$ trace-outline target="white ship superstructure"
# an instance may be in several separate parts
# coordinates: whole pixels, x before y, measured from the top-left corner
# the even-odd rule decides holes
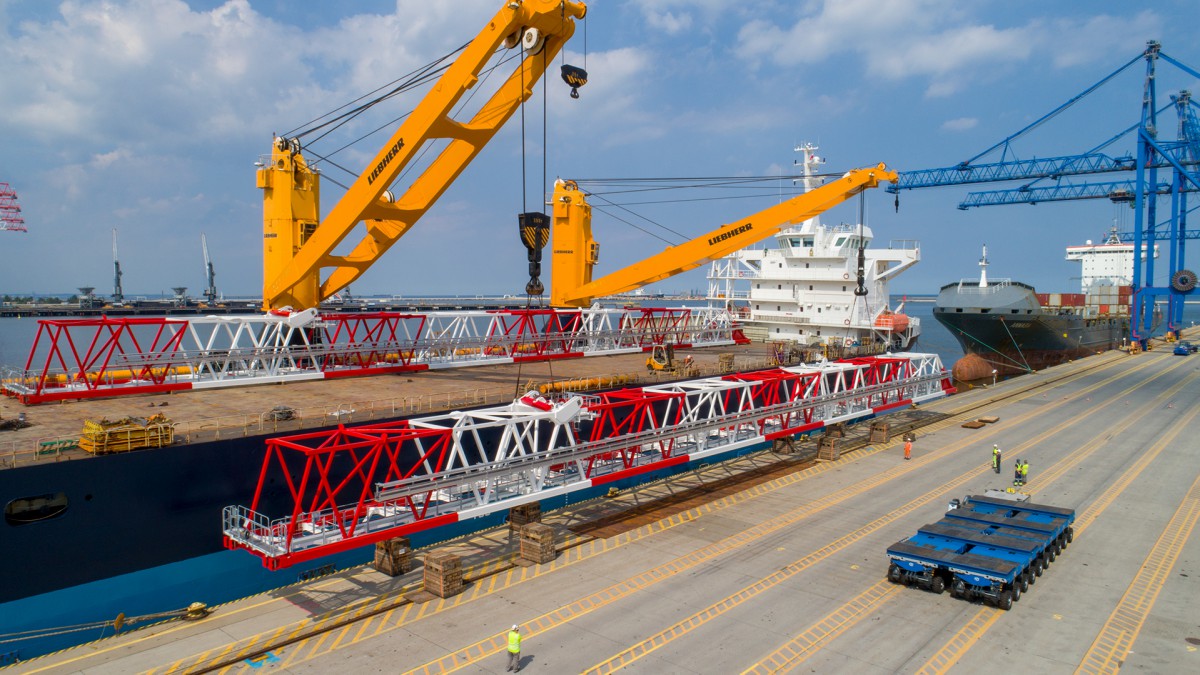
[[[917,240],[894,240],[885,249],[871,248],[874,232],[864,224],[826,226],[816,217],[778,233],[773,248],[743,250],[712,263],[709,275],[708,301],[736,309],[746,322],[747,334],[771,341],[793,341],[806,345],[832,345],[905,350],[913,346],[920,332],[919,320],[901,314],[902,307],[890,308],[889,281],[921,259]],[[802,155],[805,191],[822,184],[817,170],[824,161],[810,143],[796,148]],[[863,295],[857,294],[859,249],[863,253]]]
[[[1131,286],[1134,263],[1134,247],[1132,243],[1121,242],[1114,227],[1104,242],[1095,245],[1090,239],[1083,246],[1070,246],[1066,248],[1066,260],[1081,262],[1081,292],[1086,296],[1102,298],[1112,297],[1115,304],[1119,286]],[[1147,244],[1143,244],[1142,261],[1146,259]],[[1158,245],[1153,246],[1153,257],[1158,258]]]

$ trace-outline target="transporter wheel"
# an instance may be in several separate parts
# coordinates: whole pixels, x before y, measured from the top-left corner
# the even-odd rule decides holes
[[[1021,574],[1016,581],[1016,587],[1019,588],[1021,593],[1027,592],[1031,583],[1027,573]]]
[[[945,580],[940,576],[934,576],[933,580],[931,581],[929,590],[933,593],[939,595],[943,593],[945,589]]]
[[[902,575],[900,567],[894,563],[889,566],[887,578],[893,583],[898,583],[901,581]]]
[[[996,607],[1006,611],[1011,609],[1013,604],[1013,596],[1011,592],[1007,590],[999,592],[995,602]]]
[[[951,596],[957,598],[966,596],[966,584],[960,579],[955,579],[951,586]]]
[[[1057,556],[1057,552],[1056,548],[1053,544],[1046,548],[1045,553],[1047,564],[1054,562]]]
[[[1069,543],[1073,542],[1073,527],[1068,527],[1066,531],[1066,541]]]
[[[1034,575],[1038,577],[1042,576],[1045,568],[1045,563],[1043,558],[1040,556],[1034,561]]]
[[[1018,602],[1022,594],[1019,580],[1014,580],[1011,590],[1012,602]]]

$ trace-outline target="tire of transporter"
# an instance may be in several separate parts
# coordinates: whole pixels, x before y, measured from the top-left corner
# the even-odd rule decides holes
[[[887,577],[892,583],[899,583],[901,580],[902,574],[899,566],[893,563],[889,567]]]
[[[945,582],[943,578],[935,575],[931,582],[929,590],[933,593],[939,595],[943,593],[945,589]]]
[[[1045,553],[1046,557],[1047,563],[1051,563],[1054,562],[1057,556],[1057,552],[1055,546],[1052,544],[1048,546]]]
[[[1197,286],[1197,273],[1184,269],[1176,272],[1172,275],[1170,283],[1172,288],[1181,293],[1188,293],[1194,290]]]
[[[1014,580],[1011,590],[1012,602],[1018,602],[1022,594],[1020,587],[1019,581]]]
[[[952,582],[951,589],[951,593],[952,597],[965,597],[966,591],[966,584],[960,579],[956,579]]]
[[[1016,581],[1016,585],[1020,590],[1021,593],[1024,593],[1028,591],[1030,585],[1030,581],[1028,577],[1027,573],[1024,573],[1018,577]]]
[[[1011,592],[1007,590],[1003,590],[998,595],[995,601],[995,606],[1006,611],[1011,609],[1013,604],[1013,596]]]
[[[1066,531],[1066,541],[1069,543],[1073,542],[1073,527],[1068,527]]]
[[[1034,561],[1034,575],[1039,578],[1043,574],[1045,567],[1044,559],[1040,556]]]

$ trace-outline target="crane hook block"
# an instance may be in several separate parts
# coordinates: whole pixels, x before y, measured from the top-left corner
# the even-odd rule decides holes
[[[527,250],[527,256],[530,278],[526,286],[526,294],[538,297],[544,293],[544,287],[540,280],[541,269],[542,251],[548,243],[550,235],[550,220],[547,214],[539,212],[529,212],[519,214],[519,228],[521,239]]]
[[[587,73],[584,69],[571,65],[565,64],[561,66],[561,75],[563,80],[572,87],[570,97],[579,99],[578,88],[584,86],[587,82]]]
[[[548,243],[550,232],[549,224],[550,220],[547,214],[539,212],[528,212],[519,214],[520,235],[523,243],[528,250],[540,252]],[[537,261],[541,259],[539,254]]]

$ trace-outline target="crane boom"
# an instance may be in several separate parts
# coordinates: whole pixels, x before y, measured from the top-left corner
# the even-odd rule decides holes
[[[293,139],[275,138],[270,163],[257,171],[257,186],[264,190],[264,303],[266,310],[288,306],[298,309],[312,308],[358,278],[388,250],[428,210],[532,92],[533,87],[574,31],[574,21],[586,15],[586,4],[570,0],[524,0],[520,2],[507,1],[479,34],[470,42],[323,220],[319,216],[319,175],[302,155],[299,143]],[[449,115],[462,96],[478,82],[480,73],[502,44],[510,48],[520,45],[525,54],[518,67],[469,121],[457,121]],[[395,198],[388,188],[428,143],[441,139],[449,142],[402,194]],[[366,225],[366,235],[345,255],[332,253],[361,221]],[[322,269],[333,268],[323,280]]]
[[[206,239],[206,235],[202,232],[202,247],[205,266],[206,289],[204,294],[209,304],[215,303],[218,295],[215,285],[215,271],[210,257]]]
[[[898,174],[881,163],[875,167],[852,170],[841,177],[788,200],[726,225],[600,278],[592,280],[593,269],[599,258],[599,245],[591,234],[591,207],[574,181],[557,180],[553,199],[552,256],[553,271],[550,304],[555,307],[588,307],[595,298],[629,291],[692,269],[746,247],[775,234],[788,226],[816,216],[869,188],[877,187],[881,181],[895,182]]]

